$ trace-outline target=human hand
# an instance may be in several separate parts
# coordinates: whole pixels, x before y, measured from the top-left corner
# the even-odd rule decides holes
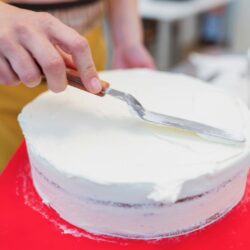
[[[67,84],[66,73],[66,64],[70,61],[73,66],[78,70],[82,81],[87,89],[93,93],[99,93],[102,89],[91,54],[87,40],[80,35],[75,31],[62,23],[59,20],[47,13],[41,13],[20,9],[0,2],[0,21],[1,25],[0,34],[0,83],[8,85],[16,85],[22,82],[29,87],[33,87],[39,84],[43,75],[45,75],[49,89],[55,92],[59,92],[65,89]]]
[[[117,69],[118,68],[122,69],[123,68],[151,68],[151,69],[155,68],[154,60],[153,59],[147,50],[143,45],[144,44],[136,44],[138,45],[128,46],[118,47],[114,49],[112,66]]]

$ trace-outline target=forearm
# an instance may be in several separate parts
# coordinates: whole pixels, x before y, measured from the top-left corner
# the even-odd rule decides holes
[[[143,38],[141,21],[138,14],[137,0],[108,0],[108,18],[112,35],[113,43],[115,47],[126,46],[132,46],[136,44],[142,43]]]

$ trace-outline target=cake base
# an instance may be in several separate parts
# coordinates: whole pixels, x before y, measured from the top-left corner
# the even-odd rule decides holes
[[[114,236],[125,238],[138,239],[154,239],[172,237],[178,236],[189,233],[202,228],[216,221],[232,209],[241,199],[245,190],[247,175],[247,171],[242,172],[216,189],[198,196],[190,197],[172,204],[157,203],[147,204],[126,204],[94,200],[76,196],[70,193],[55,183],[51,182],[40,172],[38,167],[33,162],[32,167],[32,175],[35,188],[45,203],[55,209],[59,215],[61,217],[72,224],[89,232],[96,234]]]

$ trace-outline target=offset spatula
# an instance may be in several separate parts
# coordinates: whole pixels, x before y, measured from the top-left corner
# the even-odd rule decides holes
[[[246,140],[242,134],[235,131],[228,130],[224,130],[204,124],[197,122],[180,118],[158,113],[146,110],[139,102],[137,99],[130,94],[110,88],[109,83],[101,81],[103,89],[98,95],[101,96],[109,95],[113,97],[117,98],[127,103],[127,105],[135,112],[132,112],[145,121],[152,123],[159,124],[192,132],[210,137],[215,138],[233,143],[244,143]],[[77,71],[69,69],[67,72],[67,77],[69,85],[87,91],[82,82]]]

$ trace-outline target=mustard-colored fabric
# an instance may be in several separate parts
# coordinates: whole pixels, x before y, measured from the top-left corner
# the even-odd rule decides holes
[[[16,87],[10,87],[4,86],[0,84],[0,173],[4,167],[21,142],[23,138],[21,130],[17,121],[17,117],[24,105],[31,101],[39,94],[47,89],[46,84],[42,84],[32,89],[28,88],[22,84]],[[84,35],[88,39],[90,47],[92,51],[94,61],[96,66],[98,70],[103,70],[105,66],[105,43],[102,34],[102,30],[100,26],[97,26],[91,30]]]

